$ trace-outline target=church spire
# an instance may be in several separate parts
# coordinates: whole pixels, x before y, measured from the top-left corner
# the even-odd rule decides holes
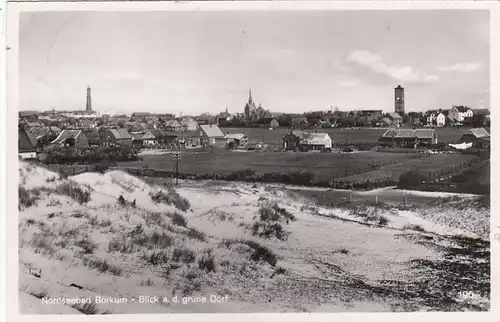
[[[249,102],[251,105],[252,101],[252,96],[251,89],[249,89]]]

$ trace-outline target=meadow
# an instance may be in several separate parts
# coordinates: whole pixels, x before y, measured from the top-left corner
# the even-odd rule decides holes
[[[427,158],[428,156],[411,153],[404,154],[400,153],[390,153],[371,151],[352,153],[331,153],[269,152],[260,152],[254,151],[240,152],[222,149],[215,149],[209,152],[186,154],[179,163],[179,171],[183,173],[212,173],[227,174],[248,169],[253,170],[258,174],[271,173],[289,173],[305,171],[314,173],[317,179],[325,180],[344,177],[369,171],[375,168],[383,167],[392,164],[404,162],[412,158]],[[142,162],[120,162],[120,166],[127,167],[139,167],[146,166],[151,169],[160,170],[175,170],[175,162],[170,155],[145,155]]]
[[[318,129],[318,131],[328,133],[332,139],[336,144],[362,144],[377,143],[379,138],[387,129],[379,128],[362,128],[356,129],[330,128],[328,129]],[[290,130],[286,128],[279,128],[275,130],[271,130],[264,128],[220,128],[225,133],[243,133],[248,137],[249,143],[258,143],[262,142],[271,145],[282,144],[282,137],[286,134],[290,132]],[[439,142],[452,143],[457,143],[468,128],[437,128],[436,130]],[[306,132],[314,132],[316,129],[311,129]]]

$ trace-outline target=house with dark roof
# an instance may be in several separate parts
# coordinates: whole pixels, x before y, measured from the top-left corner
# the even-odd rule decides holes
[[[483,128],[473,128],[464,133],[460,140],[460,143],[473,143],[473,145],[475,145],[479,142],[489,142],[490,137],[490,133]]]
[[[151,113],[147,112],[135,112],[137,113],[133,113],[131,116],[132,121],[142,121],[142,122],[152,115]]]
[[[434,129],[390,129],[385,132],[382,135],[379,139],[380,145],[392,146],[407,147],[411,147],[415,148],[419,146],[426,146],[433,145],[438,143],[438,135]]]
[[[225,135],[224,134],[217,125],[213,124],[209,124],[205,125],[200,125],[200,137],[201,145],[204,146],[225,146],[225,138],[224,140]]]
[[[133,139],[127,129],[123,128],[106,128],[101,133],[101,140],[103,145],[108,146],[119,146],[123,148],[132,148],[132,143]]]
[[[229,133],[225,135],[226,145],[230,145],[231,144],[235,146],[239,146],[244,145],[248,142],[248,139],[246,135],[242,133]]]
[[[302,128],[307,127],[309,126],[309,122],[308,122],[307,118],[303,117],[293,117],[291,121],[291,125],[296,128]]]
[[[50,145],[51,142],[56,139],[61,132],[61,131],[57,132],[52,129],[55,127],[34,127],[29,129],[29,130],[33,136],[36,140],[38,149],[39,148],[41,148],[45,146]]]
[[[35,137],[31,134],[29,130],[21,127],[18,131],[18,153],[21,159],[35,159],[37,150],[37,142]]]
[[[60,147],[71,148],[77,150],[85,149],[89,147],[89,143],[88,139],[85,134],[82,130],[63,130],[56,139],[51,142],[51,145]]]

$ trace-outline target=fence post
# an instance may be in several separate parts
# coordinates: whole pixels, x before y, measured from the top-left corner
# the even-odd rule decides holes
[[[375,203],[378,204],[378,195],[376,195],[375,198]]]

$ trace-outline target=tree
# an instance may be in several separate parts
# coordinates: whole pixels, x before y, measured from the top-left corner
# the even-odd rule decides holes
[[[471,120],[471,125],[474,127],[481,127],[485,126],[486,122],[486,117],[483,115],[474,115]]]

